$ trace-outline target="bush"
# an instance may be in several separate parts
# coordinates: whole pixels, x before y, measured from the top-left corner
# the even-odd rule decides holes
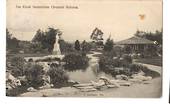
[[[103,56],[101,57],[100,58],[99,63],[99,67],[100,71],[102,71],[108,74],[110,74],[114,76],[117,75],[118,71],[116,70],[115,69],[114,63],[113,59],[108,57]]]
[[[8,59],[7,68],[7,70],[11,70],[11,74],[15,76],[13,77],[22,76],[23,76],[24,73],[23,72],[24,67],[25,63],[25,59],[23,57],[19,57],[17,56],[15,57],[10,58],[12,59]]]
[[[62,87],[67,85],[68,79],[69,79],[67,74],[66,73],[62,68],[63,67],[54,67],[50,68],[50,70],[48,72],[49,77],[50,75],[51,82],[54,86],[55,87]]]
[[[62,54],[66,54],[72,52],[76,51],[75,50],[74,47],[74,44],[69,43],[64,41],[65,40],[59,40],[60,48],[60,50]]]
[[[65,57],[63,59],[63,60],[66,64],[64,66],[66,70],[67,70],[67,69],[72,71],[75,70],[79,69],[83,69],[87,68],[88,64],[88,59],[89,61],[88,57],[83,55],[79,53],[72,53],[65,55]]]
[[[113,40],[112,40],[109,38],[108,38],[104,46],[104,51],[111,51],[113,48],[114,43]]]
[[[92,46],[92,45],[84,40],[81,45],[82,51],[83,52],[86,54],[87,53],[91,50]]]
[[[114,49],[113,49],[109,51],[103,51],[103,56],[108,56],[106,57],[112,58],[116,56],[116,51],[115,53]]]
[[[151,76],[153,78],[161,76],[160,75],[158,72],[154,71],[153,71],[147,67],[143,65],[139,64],[130,64],[129,67],[131,74],[135,74],[141,72],[139,71],[143,71],[145,74],[145,76]]]
[[[31,63],[27,64],[27,66],[25,68],[25,73],[26,79],[27,79],[30,86],[37,88],[43,85],[44,82],[43,77],[44,73],[45,75],[45,71],[44,71],[42,66],[37,64],[29,64]]]
[[[143,70],[149,69],[147,67],[139,64],[130,64],[129,67],[130,71],[132,74],[136,74]]]
[[[127,66],[132,63],[132,57],[128,55],[125,54],[121,57],[123,58],[122,63],[124,67],[128,67]]]
[[[51,58],[53,57],[47,57],[43,59],[39,59],[34,62],[48,62],[57,61],[61,61],[60,58],[55,57]]]
[[[76,39],[75,44],[74,48],[75,46],[75,50],[80,51],[80,44],[79,40],[77,40]]]

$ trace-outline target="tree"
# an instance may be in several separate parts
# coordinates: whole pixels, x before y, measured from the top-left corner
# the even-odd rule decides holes
[[[38,42],[42,43],[44,41],[45,37],[45,33],[39,29],[38,29],[35,35],[32,40],[32,42]]]
[[[6,29],[6,37],[7,45],[7,49],[8,49],[13,52],[18,52],[19,44],[20,41],[16,38],[11,36],[13,35],[8,31],[10,30]]]
[[[90,43],[89,43],[84,40],[81,45],[82,51],[86,53],[91,50],[91,46],[92,47]]]
[[[103,38],[103,32],[99,29],[96,27],[93,31],[90,37],[91,39],[97,42],[100,40],[103,40],[102,36]]]
[[[52,53],[54,46],[54,45],[56,41],[56,37],[58,34],[58,36],[62,35],[62,32],[58,29],[56,29],[49,27],[47,31],[45,32],[41,31],[40,29],[38,30],[37,31],[33,39],[32,40],[33,43],[40,43],[41,44],[43,49],[47,49],[49,53]]]
[[[156,41],[159,45],[162,45],[162,31],[158,31],[157,29],[154,33],[152,32],[150,32],[140,31],[138,29],[134,35],[139,37],[147,39],[152,41]]]
[[[108,38],[104,46],[104,50],[107,51],[111,51],[113,48],[114,43],[112,39]]]
[[[75,43],[75,50],[80,51],[80,44],[79,40],[76,40]]]

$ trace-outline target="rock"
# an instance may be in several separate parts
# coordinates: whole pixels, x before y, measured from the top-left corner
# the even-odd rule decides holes
[[[107,85],[108,88],[118,88],[118,86],[114,85]]]
[[[127,82],[125,83],[121,83],[118,85],[123,86],[130,86],[132,84]]]
[[[102,86],[98,88],[97,89],[101,91],[104,90],[108,89],[108,87],[109,86],[105,85],[103,86]]]
[[[45,83],[44,84],[44,85],[38,88],[41,89],[49,89],[54,86],[53,84]]]
[[[110,79],[104,76],[101,76],[99,79],[106,81],[109,81]]]
[[[6,90],[12,90],[13,88],[13,86],[12,86],[8,83],[6,83]]]
[[[120,75],[116,75],[116,79],[121,80],[128,80],[128,76],[122,74]]]
[[[72,80],[68,80],[68,84],[71,86],[75,85],[76,84],[80,84],[76,81]]]
[[[36,92],[37,90],[32,87],[30,87],[26,89],[28,90],[26,91],[32,92]]]
[[[10,72],[6,72],[6,85],[9,89],[13,88],[11,89],[18,87],[16,86],[21,86],[21,84],[20,80],[14,77]]]
[[[95,87],[91,86],[86,86],[84,87],[77,87],[75,88],[82,89],[93,89]]]
[[[76,84],[72,86],[75,87],[82,87],[85,86],[83,87],[88,86],[93,86],[93,84],[91,83],[85,83],[83,84]]]
[[[91,81],[91,82],[94,87],[94,88],[98,88],[105,85],[105,81],[104,80],[100,80],[97,82]]]
[[[134,78],[132,79],[137,79],[143,81],[148,81],[152,79],[153,78],[149,76],[137,75],[132,77]]]
[[[50,76],[48,75],[42,75],[42,79],[46,85],[46,83],[49,83],[51,82]]]
[[[120,86],[117,81],[118,80],[110,80],[109,83],[109,85],[115,85],[117,88],[120,87]]]
[[[117,60],[119,58],[117,57],[113,57],[114,60]]]

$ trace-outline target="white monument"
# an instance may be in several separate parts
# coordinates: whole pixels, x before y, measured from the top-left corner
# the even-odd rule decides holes
[[[60,38],[60,36],[56,35],[56,41],[54,45],[53,53],[59,55],[61,55],[60,46],[58,42]]]

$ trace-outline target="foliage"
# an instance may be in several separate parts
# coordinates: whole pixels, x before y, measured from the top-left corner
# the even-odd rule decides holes
[[[86,53],[90,51],[92,47],[92,45],[84,40],[81,45],[82,51],[82,52]]]
[[[144,57],[152,57],[157,56],[157,47],[155,46],[151,46],[147,48],[144,50]]]
[[[13,56],[15,57],[13,57],[9,59],[8,60],[7,66],[7,70],[11,70],[11,74],[15,76],[15,77],[24,75],[24,71],[23,68],[24,70],[25,61],[23,57]]]
[[[90,37],[91,39],[97,42],[100,40],[103,40],[102,36],[103,38],[103,32],[99,29],[96,27],[93,31]]]
[[[117,58],[116,60],[109,57],[108,57],[102,56],[104,57],[100,57],[99,63],[99,67],[100,71],[102,71],[108,74],[110,74],[115,77],[117,75],[122,74],[126,75],[130,75],[128,68],[124,68],[122,71],[122,68],[120,66],[121,64],[119,60]]]
[[[112,40],[109,38],[108,38],[104,46],[104,51],[111,51],[113,48],[114,43],[113,40]]]
[[[99,62],[99,67],[100,71],[102,71],[106,73],[108,73],[114,76],[118,75],[119,74],[123,74],[129,76],[131,75],[129,68],[129,66],[132,62],[132,58],[130,56],[126,55],[125,54],[122,58],[118,57],[112,57],[109,55],[104,55],[100,57]]]
[[[42,59],[38,59],[34,62],[47,62],[60,61],[60,58],[54,57],[47,57]]]
[[[130,47],[130,46],[125,45],[123,49],[124,53],[126,54],[130,54],[132,51]]]
[[[15,53],[16,53],[20,50],[18,50],[19,46],[19,40],[16,38],[11,36],[13,35],[8,31],[10,30],[6,29],[6,44],[7,50],[10,50],[10,52]]]
[[[122,57],[123,61],[122,59],[122,64],[125,68],[126,67],[130,64],[132,63],[132,57],[126,54],[125,53]]]
[[[44,81],[43,76],[45,73],[45,71],[44,71],[42,66],[41,65],[28,63],[25,67],[25,72],[24,70],[26,78],[28,81],[29,85],[35,88],[37,88],[43,85]]]
[[[154,71],[153,71],[146,66],[141,64],[130,64],[129,67],[131,75],[132,74],[136,74],[141,71],[145,73],[145,76],[151,76],[153,78],[161,76],[160,75],[158,72]]]
[[[88,65],[88,60],[89,60],[87,56],[85,56],[80,53],[77,53],[73,52],[75,53],[70,53],[66,55],[65,56],[63,59],[63,60],[66,64],[65,65],[65,69],[70,70],[85,69]]]
[[[32,43],[30,46],[30,53],[43,53],[43,49],[44,51],[42,44],[38,43]]]
[[[75,43],[75,50],[80,51],[80,44],[79,40],[76,40]]]
[[[38,29],[35,35],[32,40],[33,43],[36,43],[41,44],[42,47],[40,48],[45,49],[47,49],[49,53],[52,53],[54,46],[54,45],[56,41],[56,35],[61,35],[62,33],[59,29],[55,29],[50,27],[49,26],[48,31],[44,32],[39,29],[39,31]]]
[[[109,71],[114,70],[113,59],[111,58],[102,56],[101,58],[100,56],[99,64],[99,68],[102,70],[107,71],[105,72]]]
[[[143,38],[147,38],[146,39],[158,42],[158,44],[161,44],[162,46],[162,30],[160,31],[156,30],[153,34],[153,32],[149,32],[141,31],[137,30],[139,31],[136,31],[135,35]]]
[[[74,46],[73,44],[66,42],[63,40],[59,40],[60,48],[61,53],[64,54],[65,54],[75,51]]]
[[[65,71],[64,71],[62,67],[51,67],[48,72],[49,77],[50,75],[51,82],[54,86],[55,87],[61,87],[66,85],[68,81],[69,78]]]
[[[143,70],[143,69],[147,69],[147,67],[139,64],[130,64],[129,67],[130,71],[132,74],[136,74]]]
[[[109,51],[103,51],[103,55],[108,57],[112,58],[116,56],[116,51],[115,53],[114,49],[113,49]]]

